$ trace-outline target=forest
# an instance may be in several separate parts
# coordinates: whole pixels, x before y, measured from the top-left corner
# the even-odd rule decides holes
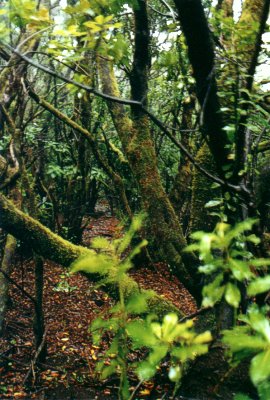
[[[0,0],[0,399],[80,400],[87,399],[270,400],[270,185],[270,67],[269,0]]]

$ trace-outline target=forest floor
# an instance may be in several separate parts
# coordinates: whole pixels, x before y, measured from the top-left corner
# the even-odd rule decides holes
[[[101,290],[97,290],[87,279],[79,274],[70,276],[62,267],[46,260],[44,283],[44,307],[46,323],[48,348],[48,357],[43,365],[33,365],[34,353],[34,341],[32,327],[33,305],[14,285],[10,288],[12,302],[7,315],[4,334],[0,341],[0,399],[43,399],[51,400],[116,399],[119,382],[116,376],[103,382],[99,382],[95,370],[95,364],[102,356],[109,344],[106,340],[99,346],[93,346],[88,328],[91,322],[99,315],[106,315],[106,311],[113,304],[113,300]],[[195,367],[183,383],[183,389],[177,399],[201,400],[220,399],[231,400],[235,391],[253,392],[247,377],[246,370],[229,371],[229,367],[218,347],[211,351],[207,360],[202,356],[196,363]],[[131,274],[141,286],[155,291],[169,300],[187,315],[197,311],[194,300],[177,279],[171,276],[166,265],[161,263],[155,265],[155,270],[139,268]],[[162,367],[154,379],[138,386],[133,399],[171,399],[173,387],[167,377],[167,365],[165,361]],[[119,221],[110,215],[106,209],[101,208],[98,216],[90,219],[84,234],[84,245],[89,246],[92,238],[98,236],[113,237],[120,234]],[[30,294],[34,295],[33,286],[34,266],[32,260],[18,257],[12,278]],[[138,383],[131,375],[131,391],[135,389]],[[24,381],[30,368],[31,378],[26,387]]]

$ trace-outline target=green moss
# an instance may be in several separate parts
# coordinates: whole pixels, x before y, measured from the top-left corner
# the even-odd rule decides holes
[[[212,189],[211,186],[213,182],[206,177],[200,172],[196,169],[193,176],[192,183],[192,192],[191,209],[190,226],[189,231],[192,232],[199,230],[212,231],[217,221],[216,218],[211,216],[210,213],[214,211],[213,207],[209,210],[204,207],[207,202],[216,198],[220,195],[220,191],[216,189]],[[210,151],[206,143],[200,148],[195,160],[206,170],[216,175],[215,163]]]
[[[178,314],[180,318],[184,317],[184,313],[171,303],[162,297],[158,295],[153,296],[148,302],[149,310],[149,312],[152,312],[156,314],[161,318],[165,315],[173,312]]]
[[[17,243],[15,237],[11,236],[13,235],[8,234],[6,240],[3,257],[1,265],[1,269],[6,273],[9,275],[10,274],[13,258],[16,248]],[[8,291],[9,283],[5,277],[1,272],[0,274],[0,333],[1,333],[6,310],[7,309],[8,295]]]
[[[76,246],[57,235],[40,223],[14,206],[12,202],[6,199],[4,195],[0,194],[0,206],[1,218],[0,223],[2,228],[9,232],[19,239],[24,241],[39,254],[46,258],[48,258],[65,266],[68,266],[83,253],[88,253],[92,251],[81,246]]]
[[[157,160],[149,126],[149,120],[147,116],[138,112],[134,113],[131,119],[126,113],[123,105],[112,102],[108,102],[108,107],[128,161],[139,187],[144,208],[148,216],[146,231],[146,235],[152,245],[152,254],[156,260],[164,260],[172,267],[175,273],[187,288],[194,294],[194,280],[191,272],[196,264],[195,256],[192,260],[192,255],[182,257],[182,251],[186,246],[186,242],[181,227],[174,210],[164,190],[161,180],[157,165]],[[102,59],[99,64],[100,74],[104,92],[112,96],[119,96],[119,91],[117,87],[117,83],[111,65]]]
[[[94,251],[83,247],[75,245],[65,240],[52,232],[47,228],[37,221],[16,208],[13,204],[0,193],[0,214],[1,212],[0,226],[4,229],[13,234],[19,239],[25,241],[28,245],[34,249],[37,254],[42,255],[45,259],[49,259],[67,267],[80,256],[84,254],[93,254]],[[127,297],[133,292],[138,291],[138,284],[130,277],[126,277],[125,281],[122,282],[124,292]],[[172,310],[172,304],[159,296],[159,300],[155,304],[165,309]],[[106,288],[109,293],[114,293],[114,287],[111,285]],[[88,278],[93,281],[98,279],[92,275],[87,275]],[[10,234],[10,240],[15,240]],[[154,304],[151,309],[154,313]],[[10,248],[9,240],[8,242],[7,247]],[[164,308],[161,303],[165,302]]]

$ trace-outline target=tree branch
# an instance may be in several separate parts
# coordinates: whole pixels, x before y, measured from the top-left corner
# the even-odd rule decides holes
[[[88,92],[93,94],[106,100],[118,103],[125,105],[136,106],[142,106],[141,102],[108,95],[97,90],[87,85],[79,83],[74,80],[67,77],[49,68],[42,65],[26,56],[16,49],[7,44],[2,43],[12,52],[14,53],[23,60],[29,64],[41,70],[46,73],[63,81],[85,90]]]

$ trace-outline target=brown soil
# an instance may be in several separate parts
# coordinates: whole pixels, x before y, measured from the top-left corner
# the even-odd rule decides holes
[[[10,288],[12,302],[7,315],[4,334],[0,341],[0,400],[9,398],[61,400],[76,399],[117,399],[118,377],[99,383],[95,370],[95,364],[109,344],[105,341],[98,347],[92,345],[88,327],[99,313],[104,313],[114,303],[107,294],[97,289],[84,277],[78,274],[71,276],[66,275],[62,267],[51,262],[45,261],[44,305],[47,329],[48,355],[45,364],[34,366],[31,380],[26,388],[23,382],[35,354],[32,327],[33,305],[15,286]],[[248,379],[246,366],[231,372],[220,348],[213,348],[208,355],[197,360],[188,375],[184,378],[178,399],[188,399],[207,400],[219,398],[228,400],[233,398],[235,392],[251,393],[252,399],[256,398]],[[133,271],[132,275],[142,287],[153,289],[172,302],[187,315],[196,311],[196,306],[191,296],[176,278],[171,276],[165,264],[160,263],[155,265],[155,271],[144,268]],[[153,381],[145,383],[139,386],[133,399],[170,399],[174,388],[167,378],[167,366],[166,360]],[[117,219],[105,213],[97,218],[91,218],[84,234],[84,245],[89,245],[92,238],[98,235],[112,237],[121,234]],[[12,278],[33,296],[33,260],[18,256]],[[139,382],[131,375],[131,383],[133,390]]]

